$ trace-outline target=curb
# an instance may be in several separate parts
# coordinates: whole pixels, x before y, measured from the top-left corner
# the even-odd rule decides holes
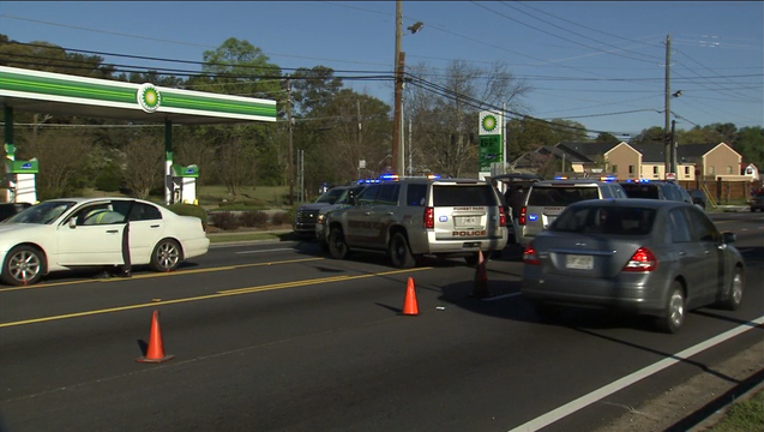
[[[737,403],[748,400],[760,391],[764,390],[764,369],[754,373],[737,385],[704,406],[694,413],[668,428],[666,431],[673,431],[700,432],[705,431],[717,424],[725,418],[730,408]]]

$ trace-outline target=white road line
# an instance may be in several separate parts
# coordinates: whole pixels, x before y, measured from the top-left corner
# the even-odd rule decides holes
[[[292,248],[278,248],[276,249],[255,250],[235,252],[237,253],[235,254],[243,254],[262,253],[270,252],[283,251],[294,251],[294,249]]]
[[[535,432],[567,416],[631,385],[697,354],[735,337],[764,323],[764,315],[754,320],[698,344],[615,381],[590,393],[572,401],[528,422],[508,431],[510,432]]]
[[[511,293],[494,297],[487,298],[481,299],[484,301],[493,301],[501,299],[513,297],[517,296],[521,294],[520,292],[514,292],[516,293]]]

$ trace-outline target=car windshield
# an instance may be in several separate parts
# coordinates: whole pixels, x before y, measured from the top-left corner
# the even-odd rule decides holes
[[[40,224],[49,224],[53,222],[62,214],[75,205],[75,202],[63,201],[51,201],[38,204],[28,208],[6,220],[2,223],[17,223]]]
[[[659,198],[658,186],[654,185],[634,184],[621,184],[626,193],[629,198],[657,199]]]
[[[316,203],[323,203],[334,204],[338,199],[345,191],[345,189],[333,189],[326,192],[319,197],[316,201]]]
[[[558,186],[532,186],[527,206],[564,207],[580,201],[599,198],[597,187],[568,186],[564,187]]]
[[[656,213],[655,209],[648,208],[601,206],[586,206],[577,208],[569,208],[558,217],[550,228],[550,231],[592,234],[630,235],[640,236],[649,234],[653,227]]]

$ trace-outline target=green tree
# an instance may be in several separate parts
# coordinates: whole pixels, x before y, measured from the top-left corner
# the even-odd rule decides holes
[[[615,136],[607,132],[603,132],[599,133],[595,140],[595,142],[605,144],[618,144],[622,141],[621,140]]]
[[[643,129],[631,142],[639,145],[656,144],[665,144],[665,137],[664,128],[658,126],[654,126],[647,129]]]
[[[293,99],[295,106],[295,116],[300,117],[306,117],[327,106],[343,87],[342,80],[334,76],[334,71],[330,68],[322,66],[316,66],[311,69],[305,68],[300,68],[293,73],[290,77],[293,83]]]
[[[737,133],[732,145],[739,152],[743,155],[744,161],[754,163],[760,170],[764,170],[764,127],[753,126],[741,128]]]

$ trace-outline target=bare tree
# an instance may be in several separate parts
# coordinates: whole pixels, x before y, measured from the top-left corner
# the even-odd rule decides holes
[[[20,147],[20,156],[25,159],[37,158],[41,169],[36,178],[36,186],[41,197],[59,198],[69,194],[73,192],[74,186],[72,181],[82,169],[88,158],[93,152],[95,145],[89,136],[65,131],[35,130]]]
[[[148,197],[152,188],[156,187],[162,184],[163,174],[164,171],[163,144],[159,138],[146,136],[140,137],[136,136],[129,141],[125,148],[125,169],[124,179],[127,187],[131,190],[133,195],[138,198],[144,199]]]
[[[227,190],[234,200],[238,197],[240,188],[245,185],[253,183],[256,175],[256,154],[254,142],[252,138],[246,138],[240,135],[232,135],[229,141],[219,146],[216,161],[217,176],[226,187]]]
[[[458,176],[477,174],[477,154],[478,112],[485,109],[498,110],[506,103],[507,109],[515,112],[526,110],[519,99],[531,90],[524,81],[515,78],[503,63],[497,63],[485,69],[473,66],[464,61],[456,60],[444,72],[435,72],[421,64],[408,71],[412,77],[411,86],[407,86],[405,98],[406,116],[414,121],[414,147],[423,158],[418,163],[431,167],[442,174]]]
[[[205,181],[211,177],[211,173],[212,165],[211,161],[215,153],[212,143],[204,141],[203,138],[196,136],[191,136],[179,142],[175,147],[175,161],[185,166],[195,164],[199,167],[199,176],[197,180],[197,188],[206,182]]]

